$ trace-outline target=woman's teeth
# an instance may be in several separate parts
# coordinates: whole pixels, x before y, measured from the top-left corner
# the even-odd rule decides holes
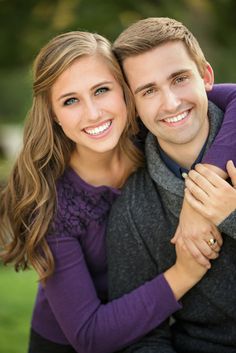
[[[186,112],[185,112],[174,117],[171,118],[167,118],[163,120],[169,123],[179,122],[180,121],[184,119],[188,115],[188,111]]]
[[[92,128],[94,129],[88,128],[84,129],[85,132],[90,135],[97,135],[105,131],[110,127],[111,123],[111,121],[105,123],[104,124],[99,126],[100,127]]]

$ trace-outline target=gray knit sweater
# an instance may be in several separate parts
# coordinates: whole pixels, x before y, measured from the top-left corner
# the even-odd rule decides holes
[[[111,212],[107,238],[108,244],[109,282],[110,299],[116,298],[138,286],[142,283],[151,279],[158,273],[162,272],[169,268],[175,262],[175,250],[170,241],[176,229],[183,199],[184,182],[176,177],[167,167],[159,156],[155,137],[149,133],[146,143],[147,170],[141,169],[131,176],[122,194],[115,204]],[[219,258],[212,263],[212,267],[201,281],[182,298],[183,308],[174,315],[176,322],[171,327],[167,321],[141,340],[128,347],[124,352],[154,353],[171,353],[175,352],[188,353],[227,353],[236,352],[236,212],[233,212],[219,227],[224,239],[224,243]],[[222,120],[222,113],[214,104],[209,103],[210,132],[207,145],[207,150],[216,135]]]

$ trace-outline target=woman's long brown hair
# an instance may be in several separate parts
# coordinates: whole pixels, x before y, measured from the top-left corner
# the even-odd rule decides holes
[[[33,103],[28,115],[24,130],[23,147],[16,161],[7,183],[0,195],[0,235],[1,257],[4,263],[14,263],[16,270],[25,269],[32,265],[39,275],[39,279],[43,282],[54,272],[54,260],[46,240],[46,236],[55,212],[57,199],[56,186],[57,179],[61,176],[69,162],[75,144],[68,138],[55,120],[51,107],[50,94],[51,87],[57,78],[77,59],[83,56],[100,55],[105,59],[112,73],[123,89],[128,113],[128,121],[119,143],[120,150],[127,155],[133,163],[134,169],[142,164],[142,155],[132,143],[130,137],[137,132],[133,99],[129,89],[125,82],[120,68],[112,52],[110,43],[100,35],[86,32],[75,31],[60,35],[51,40],[39,53],[34,64]]]

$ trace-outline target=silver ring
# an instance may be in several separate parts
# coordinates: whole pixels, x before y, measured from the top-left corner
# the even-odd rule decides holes
[[[210,238],[207,242],[207,243],[210,247],[214,246],[217,242],[218,241],[214,238]]]

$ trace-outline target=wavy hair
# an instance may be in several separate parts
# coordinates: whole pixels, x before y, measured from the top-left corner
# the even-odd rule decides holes
[[[37,271],[40,280],[44,283],[54,270],[54,259],[45,238],[52,221],[56,208],[56,181],[61,176],[69,162],[75,144],[66,135],[54,119],[50,97],[51,87],[59,76],[77,59],[83,56],[100,55],[104,58],[109,68],[122,88],[127,106],[127,125],[121,136],[118,146],[122,153],[126,154],[133,163],[134,169],[142,164],[142,158],[141,154],[131,141],[131,136],[137,132],[137,128],[135,120],[135,109],[132,95],[124,79],[119,65],[112,52],[110,42],[100,35],[81,31],[74,31],[59,35],[51,40],[39,53],[34,62],[33,101],[25,124],[22,149],[16,161],[6,186],[1,190],[0,201],[0,224],[1,258],[5,264],[13,262],[16,270],[25,269],[31,266]]]

